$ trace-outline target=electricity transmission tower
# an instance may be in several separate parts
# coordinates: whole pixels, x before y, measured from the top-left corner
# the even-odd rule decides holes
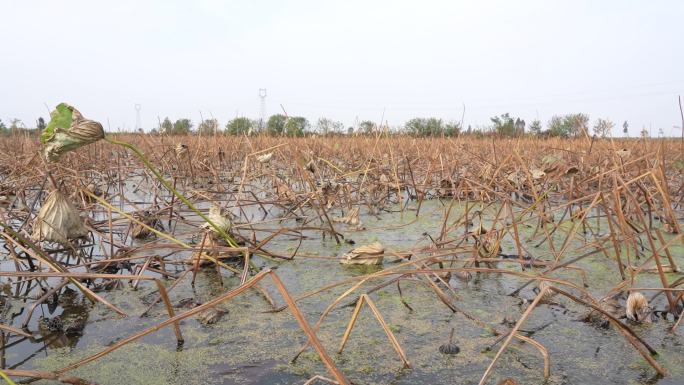
[[[260,88],[259,90],[260,106],[260,114],[259,129],[263,129],[266,119],[266,102],[267,90],[264,88]]]
[[[142,129],[141,114],[140,115],[141,108],[141,104],[135,104],[136,116],[136,122],[135,131],[140,131],[138,130]]]

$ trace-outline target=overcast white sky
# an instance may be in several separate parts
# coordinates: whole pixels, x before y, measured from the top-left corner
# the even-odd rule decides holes
[[[545,123],[554,114],[581,112],[614,120],[620,126],[627,119],[634,135],[643,127],[675,135],[674,125],[681,125],[676,95],[684,92],[684,33],[682,27],[684,1],[575,0],[571,1],[220,1],[61,1],[0,0],[0,120],[21,119],[29,126],[62,100],[77,106],[86,117],[102,121],[105,127],[133,129],[136,123],[135,103],[141,104],[142,124],[147,130],[157,125],[157,117],[189,118],[195,122],[213,115],[223,123],[237,115],[259,118],[258,88],[268,88],[267,114],[279,113],[281,103],[290,115],[303,115],[314,123],[321,115],[353,125],[356,119],[379,121],[383,116],[393,126],[415,117],[435,117],[459,121],[465,104],[465,126],[487,124],[491,115],[507,112],[530,121],[537,117]]]

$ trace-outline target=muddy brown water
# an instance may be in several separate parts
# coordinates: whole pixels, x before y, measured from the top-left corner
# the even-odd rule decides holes
[[[314,351],[309,349],[294,363],[290,362],[306,338],[289,311],[270,313],[268,304],[253,290],[219,306],[228,312],[215,325],[203,325],[195,318],[186,319],[181,326],[186,343],[178,349],[172,329],[167,328],[145,337],[77,370],[72,374],[103,384],[300,384],[316,374],[330,377]],[[405,351],[413,369],[402,369],[401,362],[368,309],[364,309],[343,354],[335,353],[354,307],[339,307],[325,320],[318,335],[340,369],[356,384],[476,384],[494,356],[499,345],[489,352],[483,352],[496,338],[458,313],[453,313],[443,305],[429,288],[409,281],[402,281],[402,293],[413,312],[401,303],[394,284],[371,295]],[[560,297],[556,303],[539,305],[522,328],[528,330],[540,329],[532,336],[549,350],[552,377],[545,383],[542,376],[543,362],[538,352],[530,346],[514,342],[499,361],[488,383],[493,384],[506,377],[516,378],[520,384],[650,384],[665,385],[684,384],[684,337],[667,332],[672,320],[633,326],[634,330],[658,351],[657,361],[667,369],[669,375],[661,379],[614,328],[604,329],[578,321],[587,310]],[[33,341],[15,336],[5,341],[1,359],[5,368],[54,370],[94,353],[132,334],[167,319],[162,305],[157,305],[147,317],[139,317],[155,294],[154,285],[144,281],[136,291],[128,287],[102,294],[131,315],[127,318],[118,317],[102,305],[92,305],[78,294],[67,296],[55,306],[42,305],[35,313],[28,328],[36,332],[39,317],[60,315],[65,322],[86,322],[81,336],[50,332]],[[519,298],[508,296],[525,280],[502,274],[474,274],[468,283],[455,279],[450,282],[459,295],[453,299],[458,306],[490,324],[502,327],[503,319],[516,320],[524,310],[524,299],[532,299],[535,294],[531,289],[524,289]],[[429,245],[431,241],[422,234],[439,235],[445,201],[424,201],[419,219],[406,226],[391,230],[377,229],[411,222],[415,219],[414,203],[404,213],[384,213],[377,217],[365,214],[361,217],[368,230],[354,231],[342,228],[343,233],[360,245],[380,240],[390,250],[401,251]],[[305,258],[279,262],[254,257],[257,266],[277,266],[276,272],[294,296],[346,278],[367,274],[367,269],[343,266],[334,260]],[[201,269],[194,289],[186,277],[170,294],[174,304],[185,298],[206,301],[238,285],[240,278],[226,274],[221,285],[213,268]],[[619,275],[614,264],[599,253],[578,263],[588,272],[589,290],[598,297],[618,282]],[[330,239],[322,240],[320,233],[310,232],[297,253],[304,255],[327,257],[338,256],[355,246],[337,245]],[[314,324],[323,309],[349,285],[298,302],[309,323]],[[439,346],[447,341],[452,327],[455,331],[454,341],[460,348],[460,354],[448,356],[439,353]],[[22,300],[10,300],[6,316],[22,320],[25,315]],[[291,251],[298,246],[298,241],[282,239],[268,245],[271,250]],[[285,304],[267,277],[263,284],[279,305]],[[684,266],[684,248],[675,245],[671,250],[680,266]],[[639,279],[638,285],[657,284],[657,275],[651,274]],[[549,258],[547,249],[528,246],[537,258]],[[504,252],[514,252],[513,239],[505,239]],[[564,273],[558,276],[579,282],[576,274]],[[664,308],[664,302],[655,302],[655,308]],[[188,230],[179,225],[177,233]],[[386,258],[385,267],[392,266]]]

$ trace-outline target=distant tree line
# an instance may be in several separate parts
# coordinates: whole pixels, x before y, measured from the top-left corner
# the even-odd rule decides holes
[[[183,118],[173,121],[167,117],[160,121],[158,127],[152,130],[152,134],[183,135],[193,134],[204,135],[241,135],[264,134],[274,136],[300,137],[307,135],[373,135],[379,133],[406,135],[417,137],[454,137],[459,135],[516,137],[523,136],[558,137],[568,138],[585,136],[606,137],[614,135],[615,123],[608,119],[598,118],[591,124],[589,116],[583,113],[574,113],[552,116],[545,126],[537,118],[528,123],[522,118],[505,113],[490,118],[489,124],[480,126],[463,128],[460,122],[447,121],[434,117],[408,119],[402,126],[389,128],[387,124],[381,125],[369,120],[363,120],[356,123],[354,127],[347,127],[341,122],[323,117],[318,119],[313,125],[306,118],[299,116],[288,117],[282,114],[271,115],[266,121],[255,120],[244,117],[237,117],[229,121],[222,127],[217,119],[203,119],[196,127],[190,119]],[[33,127],[27,127],[20,119],[11,119],[8,125],[0,119],[0,135],[19,132],[34,133],[42,131],[46,125],[45,120],[40,116]],[[622,134],[628,136],[629,126],[626,120],[622,125]],[[640,136],[647,137],[651,134],[645,128],[640,131]],[[660,128],[658,136],[664,136]]]
[[[611,136],[616,125],[608,119],[598,118],[592,126],[588,115],[581,113],[554,115],[545,126],[537,118],[528,123],[523,118],[511,116],[508,112],[490,118],[490,124],[482,126],[463,128],[460,122],[446,121],[436,117],[412,118],[399,127],[382,127],[370,120],[359,121],[354,127],[347,127],[341,122],[326,118],[319,118],[314,125],[302,116],[289,117],[281,114],[272,115],[264,122],[243,117],[237,117],[229,121],[222,129],[215,119],[205,120],[199,124],[197,130],[193,131],[193,123],[188,119],[179,119],[173,122],[167,118],[161,123],[160,132],[174,135],[181,135],[196,132],[201,135],[219,134],[236,135],[264,134],[274,136],[300,137],[307,135],[371,135],[380,132],[387,132],[391,134],[402,134],[417,137],[453,137],[461,135],[487,136],[492,135],[508,137],[526,136],[557,137],[571,138],[586,134],[601,137]]]
[[[585,135],[600,137],[606,137],[612,135],[615,124],[608,119],[598,118],[593,125],[590,126],[590,119],[587,114],[579,113],[573,113],[562,115],[554,115],[547,123],[545,129],[540,120],[536,119],[531,121],[529,125],[522,119],[518,117],[513,117],[508,113],[490,118],[491,125],[474,129],[470,126],[463,134],[483,135],[492,134],[511,137],[526,135],[548,137],[559,137],[568,138],[577,137]],[[624,125],[624,133],[627,134],[627,121]]]
[[[35,134],[40,133],[46,126],[45,120],[40,116],[36,121],[35,127],[29,127],[24,124],[22,120],[18,119],[11,119],[9,122],[9,126],[7,125],[0,119],[0,135],[16,133],[20,133]]]
[[[247,135],[260,133],[273,136],[280,136],[299,137],[307,135],[348,135],[352,134],[361,135],[369,135],[374,134],[382,130],[375,122],[366,120],[358,122],[356,127],[347,127],[341,122],[323,117],[318,119],[315,124],[311,124],[306,118],[299,116],[289,117],[282,114],[271,115],[265,122],[244,117],[237,117],[231,120],[221,130],[216,120],[205,120],[199,124],[196,131],[192,122],[188,119],[179,119],[173,122],[167,117],[163,120],[158,129],[153,130],[154,133],[162,133],[172,135],[183,135],[194,133],[201,135],[221,134],[234,135]],[[441,119],[435,118],[415,118],[408,121],[398,132],[416,136],[457,136],[460,132],[460,124],[455,122],[445,122]],[[396,129],[390,130],[386,127],[391,133],[397,133]]]

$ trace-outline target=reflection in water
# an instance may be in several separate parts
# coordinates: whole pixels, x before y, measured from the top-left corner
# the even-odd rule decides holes
[[[55,294],[39,308],[38,312],[44,313],[36,318],[36,332],[30,337],[19,337],[15,335],[10,336],[4,333],[2,335],[2,367],[17,368],[29,361],[40,353],[51,349],[72,348],[76,347],[86,326],[92,306],[90,302],[80,294],[69,288],[64,288]],[[11,299],[5,298],[0,298],[3,309],[3,315],[11,309],[21,309],[15,313],[11,313],[10,319],[18,318],[24,314],[24,306],[13,303]],[[16,345],[20,348],[18,352],[13,351],[18,358],[16,362],[7,363],[5,354],[7,350]]]

